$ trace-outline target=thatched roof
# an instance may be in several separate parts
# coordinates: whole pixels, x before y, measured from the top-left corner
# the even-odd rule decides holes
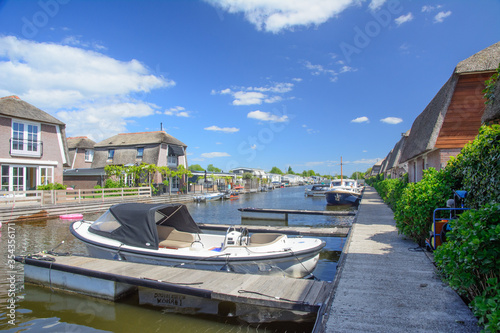
[[[488,72],[493,71],[497,68],[500,61],[500,41],[484,49],[459,63],[449,79],[443,86],[419,116],[415,120],[412,126],[411,131],[401,155],[400,162],[404,162],[434,148],[441,128],[457,83],[460,75],[482,72]]]
[[[410,130],[409,129],[406,133],[402,133],[402,138],[397,142],[392,151],[387,162],[386,170],[390,170],[391,169],[399,166],[401,158],[401,155],[408,137],[410,132]]]
[[[393,152],[393,150],[392,149],[384,159],[382,162],[380,170],[380,173],[384,173],[389,169],[387,168],[388,162]]]
[[[9,96],[7,97],[0,98],[0,115],[3,115],[16,118],[58,125],[65,125],[65,124],[49,114],[22,100],[16,96]]]
[[[87,137],[85,136],[81,136],[83,137],[73,137],[67,138],[67,142],[69,150],[70,149],[80,148],[85,149],[90,149],[94,148],[95,142]]]
[[[482,123],[495,122],[500,122],[500,79],[498,79],[495,86],[494,92],[494,96],[493,100],[489,103],[487,105],[483,115],[482,120],[481,118]]]
[[[411,130],[400,157],[400,161],[404,162],[422,153],[433,149],[449,105],[458,79],[458,75],[453,74],[450,79],[446,82],[420,115],[416,118],[412,125]]]
[[[94,148],[108,148],[126,146],[132,146],[164,143],[178,146],[187,147],[187,145],[170,135],[163,131],[157,131],[153,132],[125,133],[116,135],[107,139],[101,141],[95,144]]]
[[[455,73],[460,74],[475,72],[481,72],[491,70],[495,70],[498,66],[500,59],[500,42],[497,42],[466,59],[458,63],[455,69]]]

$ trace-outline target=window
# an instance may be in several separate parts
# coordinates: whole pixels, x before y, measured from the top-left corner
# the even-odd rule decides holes
[[[113,159],[115,150],[113,149],[109,149],[108,152],[108,160],[112,160]]]
[[[40,167],[40,174],[39,185],[47,185],[51,183],[53,183],[53,167]]]
[[[32,123],[25,123],[13,120],[12,125],[11,148],[11,155],[18,155],[41,156],[42,152],[42,144],[39,140],[40,136],[40,125]]]
[[[9,166],[7,165],[2,165],[1,170],[1,191],[9,191]]]
[[[94,154],[94,150],[92,149],[86,149],[85,152],[85,162],[92,162],[93,160]]]
[[[138,159],[142,159],[143,157],[144,148],[142,147],[138,148],[137,149],[137,154],[136,158]]]

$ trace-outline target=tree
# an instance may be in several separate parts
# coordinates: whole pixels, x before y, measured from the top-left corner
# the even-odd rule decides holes
[[[295,174],[292,169],[290,165],[288,168],[287,174]]]
[[[351,176],[350,178],[353,179],[363,179],[365,174],[365,173],[359,171],[355,171]]]
[[[206,171],[198,164],[192,164],[194,165],[190,165],[188,169],[192,171]]]
[[[208,165],[206,170],[210,172],[222,172],[222,170],[213,166],[213,164],[210,164]]]
[[[276,174],[284,175],[283,174],[283,172],[278,168],[274,166],[270,171],[269,173]]]

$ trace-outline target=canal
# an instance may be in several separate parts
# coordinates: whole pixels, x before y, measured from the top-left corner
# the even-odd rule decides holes
[[[0,330],[9,332],[190,332],[309,332],[312,328],[312,324],[283,323],[256,327],[241,323],[237,319],[208,317],[168,313],[159,308],[138,305],[134,295],[118,302],[110,302],[35,286],[23,283],[23,265],[11,262],[9,255],[25,255],[53,249],[58,252],[68,252],[78,254],[86,254],[86,248],[69,233],[70,221],[51,219],[37,222],[4,223],[0,231],[0,313]],[[243,207],[323,210],[329,209],[324,198],[304,197],[304,186],[278,189],[272,191],[241,195],[239,199],[204,203],[188,203],[187,207],[196,222],[214,224],[248,224],[285,225],[285,222],[242,220],[238,209]],[[319,280],[332,281],[335,275],[337,264],[345,239],[336,237],[323,237],[327,245],[320,254],[320,260],[314,274]],[[353,217],[290,215],[287,226],[302,226],[325,227],[352,224]],[[101,214],[83,216],[87,220],[92,220]]]

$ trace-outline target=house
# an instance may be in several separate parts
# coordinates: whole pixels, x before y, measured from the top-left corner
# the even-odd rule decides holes
[[[261,179],[267,178],[266,177],[266,173],[263,169],[253,168],[242,167],[238,167],[231,170],[229,171],[237,175],[242,175],[245,173],[250,173],[255,177]]]
[[[92,165],[94,154],[94,148],[95,142],[85,136],[79,137],[73,137],[67,138],[67,146],[68,146],[70,169],[83,168],[90,168]]]
[[[401,138],[396,144],[386,159],[385,168],[384,173],[385,171],[385,177],[394,179],[399,178],[408,172],[408,168],[407,163],[401,163],[401,154],[403,150],[410,131],[405,132],[407,133],[402,133]]]
[[[500,42],[487,48],[458,63],[451,76],[419,116],[415,119],[401,155],[400,162],[408,164],[408,174],[410,183],[421,180],[424,170],[431,167],[439,170],[445,167],[451,156],[456,156],[467,143],[474,140],[481,125],[481,119],[485,110],[484,97],[482,91],[485,87],[484,82],[492,76],[500,61]]]
[[[153,164],[160,167],[165,166],[172,170],[177,170],[180,165],[187,169],[187,164],[186,151],[187,145],[163,131],[155,131],[155,132],[121,133],[94,144],[94,155],[92,165],[93,170],[103,168],[108,165],[117,165],[124,166],[128,165]],[[179,191],[181,180],[179,177],[172,177],[170,184],[170,191]],[[153,183],[162,183],[162,177],[158,172],[154,177]],[[132,179],[126,179],[126,182],[132,183]]]
[[[15,96],[0,98],[0,154],[1,176],[1,191],[18,191],[35,190],[38,186],[56,182],[63,183],[63,168],[68,165],[68,149],[66,143],[65,124],[47,113]]]
[[[382,164],[383,163],[385,159],[381,159],[383,160],[378,160],[373,166],[371,171],[370,176],[377,176],[380,172]]]

